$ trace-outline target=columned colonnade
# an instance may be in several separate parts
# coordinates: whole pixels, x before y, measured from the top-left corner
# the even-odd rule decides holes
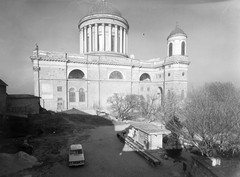
[[[115,24],[105,23],[94,23],[96,24],[91,24],[84,26],[80,29],[80,53],[101,52],[112,52],[119,53],[127,55],[128,51],[127,52],[128,46],[127,47],[128,41],[128,30],[123,27]]]

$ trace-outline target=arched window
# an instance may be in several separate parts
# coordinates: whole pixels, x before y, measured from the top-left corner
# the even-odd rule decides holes
[[[169,45],[169,56],[172,56],[173,46],[173,44],[171,42]]]
[[[146,73],[143,73],[140,77],[140,81],[151,81],[150,75]]]
[[[169,100],[171,96],[170,90],[168,90],[167,97]]]
[[[114,71],[110,74],[109,79],[123,79],[123,76],[121,72],[117,71]]]
[[[85,93],[83,88],[80,88],[79,91],[79,102],[85,102]]]
[[[83,79],[84,78],[84,74],[81,70],[75,69],[76,70],[72,70],[69,74],[68,78],[71,79]]]
[[[185,43],[184,40],[181,44],[181,55],[185,55]]]
[[[182,90],[181,93],[181,100],[185,99],[184,98],[184,90]]]
[[[69,91],[69,102],[75,102],[76,100],[75,96],[75,92],[74,88],[70,88]]]

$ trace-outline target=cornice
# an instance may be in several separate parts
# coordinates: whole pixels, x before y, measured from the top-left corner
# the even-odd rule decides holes
[[[129,29],[129,25],[126,19],[122,17],[117,16],[109,14],[95,14],[93,15],[89,15],[84,17],[80,20],[78,24],[78,28],[80,29],[81,24],[89,20],[96,19],[111,19],[119,21],[123,23],[127,26],[127,29]]]
[[[162,65],[152,66],[144,66],[144,64],[140,64],[124,63],[125,62],[121,63],[117,63],[113,62],[114,63],[106,62],[93,62],[85,60],[86,61],[77,60],[73,61],[75,60],[66,59],[68,60],[64,59],[58,59],[50,58],[40,57],[32,56],[30,57],[32,61],[35,60],[43,61],[60,62],[75,63],[84,64],[101,65],[123,66],[128,66],[141,68],[154,69],[161,67],[162,67]]]

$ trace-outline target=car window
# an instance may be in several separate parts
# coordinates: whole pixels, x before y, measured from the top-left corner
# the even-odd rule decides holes
[[[82,154],[82,149],[78,150],[70,150],[70,155],[73,155]]]

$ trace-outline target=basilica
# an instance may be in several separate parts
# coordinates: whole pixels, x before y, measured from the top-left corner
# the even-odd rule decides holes
[[[87,14],[78,22],[79,40],[79,54],[72,54],[60,52],[45,51],[39,50],[37,45],[31,57],[33,66],[34,80],[34,95],[41,98],[41,106],[48,110],[58,111],[67,110],[72,108],[81,109],[105,109],[107,106],[107,99],[116,93],[127,94],[150,95],[156,95],[159,100],[160,105],[164,97],[169,98],[173,93],[183,100],[186,97],[188,81],[187,80],[189,60],[186,52],[187,46],[187,36],[185,32],[177,26],[172,30],[168,36],[166,34],[167,41],[166,45],[167,53],[164,59],[157,58],[148,60],[140,60],[129,54],[128,47],[129,23],[122,15],[118,9],[105,0],[97,1],[89,10]]]

